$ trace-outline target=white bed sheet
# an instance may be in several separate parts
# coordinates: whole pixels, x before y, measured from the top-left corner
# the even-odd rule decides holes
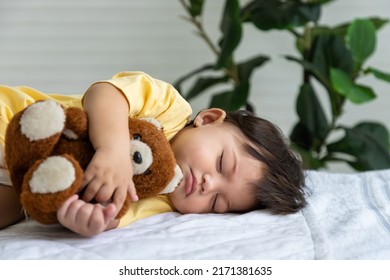
[[[147,218],[132,224],[125,228],[113,230],[92,238],[82,238],[58,225],[45,226],[32,221],[26,221],[0,231],[0,259],[153,259],[246,259],[306,259],[390,259],[390,170],[355,174],[335,174],[324,172],[308,172],[307,181],[309,190],[308,205],[304,210],[295,214],[284,216],[271,215],[261,211],[255,211],[241,215],[235,214],[195,214],[181,215],[177,213],[166,213]]]

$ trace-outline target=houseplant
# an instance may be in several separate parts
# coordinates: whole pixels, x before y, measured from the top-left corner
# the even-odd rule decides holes
[[[196,80],[184,95],[187,100],[206,92],[215,90],[211,98],[210,107],[221,107],[227,110],[235,110],[243,107],[252,108],[248,101],[250,90],[251,73],[270,59],[267,55],[261,54],[243,61],[237,62],[234,54],[240,42],[245,39],[242,34],[243,24],[252,24],[261,32],[278,29],[285,32],[286,36],[294,36],[299,56],[285,55],[287,61],[298,63],[302,70],[302,76],[296,100],[296,110],[299,120],[294,126],[290,135],[291,145],[301,156],[307,168],[314,169],[325,168],[329,162],[339,161],[347,163],[357,171],[390,168],[390,136],[387,128],[382,123],[363,121],[352,127],[339,123],[346,103],[362,104],[376,98],[376,93],[372,88],[359,82],[364,75],[371,75],[385,82],[390,82],[390,74],[367,65],[367,59],[374,53],[376,44],[376,32],[387,23],[387,19],[375,18],[357,19],[332,27],[320,23],[320,18],[322,6],[334,0],[285,0],[251,1],[242,6],[238,0],[226,0],[220,21],[221,37],[218,42],[213,42],[207,34],[202,25],[202,16],[204,12],[204,0],[179,0],[187,14],[187,18],[195,27],[199,35],[216,55],[215,61],[200,67],[178,79],[175,85],[178,89],[191,78]],[[330,108],[325,109],[319,98],[320,93],[327,95]],[[216,85],[229,85],[221,92]]]

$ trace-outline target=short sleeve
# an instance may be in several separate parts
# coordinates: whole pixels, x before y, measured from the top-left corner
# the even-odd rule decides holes
[[[151,117],[155,118],[163,125],[165,136],[170,139],[181,129],[187,124],[192,113],[192,110],[189,104],[177,91],[173,86],[168,83],[151,77],[143,72],[122,72],[114,75],[112,79],[95,82],[106,82],[111,84],[117,88],[123,93],[129,104],[131,117]]]

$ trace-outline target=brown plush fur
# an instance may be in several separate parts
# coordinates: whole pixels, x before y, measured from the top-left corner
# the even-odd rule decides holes
[[[20,119],[27,108],[14,116],[7,128],[5,144],[5,160],[10,173],[11,180],[15,189],[20,196],[21,203],[28,214],[40,223],[48,224],[57,223],[56,212],[66,199],[79,191],[82,181],[83,173],[95,152],[88,138],[88,131],[87,116],[83,110],[76,108],[70,108],[64,109],[66,117],[64,130],[44,139],[32,141],[21,132]],[[153,161],[147,172],[138,175],[134,175],[133,179],[140,199],[157,195],[161,192],[174,176],[174,171],[176,163],[172,150],[162,131],[157,129],[154,125],[146,121],[134,118],[129,118],[129,129],[131,137],[137,134],[141,136],[141,140],[151,148],[153,156]],[[72,163],[77,177],[66,190],[52,193],[33,193],[30,188],[30,181],[40,164],[48,157],[60,155]],[[123,217],[132,202],[128,196],[117,218]],[[77,140],[71,139],[62,132],[68,129],[78,136]]]

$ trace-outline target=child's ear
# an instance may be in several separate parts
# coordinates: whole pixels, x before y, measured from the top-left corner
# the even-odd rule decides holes
[[[196,127],[208,124],[215,123],[222,123],[224,120],[226,116],[226,112],[224,110],[217,108],[210,108],[212,109],[207,109],[200,111],[194,120],[194,126]]]

